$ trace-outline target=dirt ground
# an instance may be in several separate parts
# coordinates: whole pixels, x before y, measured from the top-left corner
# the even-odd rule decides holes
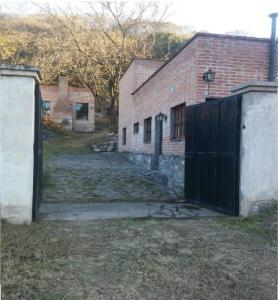
[[[276,233],[275,229],[276,211],[250,219],[232,218],[220,218],[181,220],[125,220],[82,222],[54,222],[35,224],[29,227],[2,224],[2,299],[50,300],[75,299],[191,299],[245,299],[272,300],[276,299]]]

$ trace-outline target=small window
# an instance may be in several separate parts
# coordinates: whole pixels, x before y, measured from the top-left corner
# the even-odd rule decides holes
[[[145,119],[144,122],[144,143],[150,143],[151,141],[152,120],[151,116],[150,118]]]
[[[184,137],[184,129],[185,123],[184,125],[185,119],[185,104],[181,104],[183,105],[179,105],[171,109],[171,139],[177,141],[179,141],[183,139]]]
[[[123,128],[122,131],[122,145],[126,145],[126,128]]]
[[[43,101],[43,113],[46,114],[50,114],[51,110],[51,101]]]
[[[133,128],[133,132],[134,134],[138,134],[139,132],[139,122],[135,123],[134,122]]]
[[[76,120],[88,120],[88,103],[76,103],[75,106]]]

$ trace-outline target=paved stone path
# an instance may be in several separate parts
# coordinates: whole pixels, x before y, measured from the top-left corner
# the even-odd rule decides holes
[[[166,187],[153,180],[152,172],[138,166],[127,161],[125,157],[117,153],[94,153],[90,154],[68,154],[56,155],[50,158],[47,165],[47,183],[43,192],[43,203],[89,203],[93,202],[97,203],[110,202],[172,202],[181,198],[172,191],[169,191]]]
[[[41,220],[50,221],[82,221],[106,219],[127,218],[185,218],[208,217],[212,217],[221,216],[221,214],[202,208],[196,207],[182,203],[129,203],[101,203],[67,204],[42,204],[41,209],[40,207]]]
[[[125,157],[117,153],[94,153],[90,154],[76,154],[58,155],[54,156],[48,161],[47,170],[47,183],[43,193],[43,202],[40,208],[40,219],[48,221],[60,220],[63,221],[77,221],[107,219],[122,218],[182,218],[205,217],[219,216],[220,214],[194,206],[183,203],[175,202],[181,198],[166,187],[155,180],[152,172],[138,166],[127,161]]]

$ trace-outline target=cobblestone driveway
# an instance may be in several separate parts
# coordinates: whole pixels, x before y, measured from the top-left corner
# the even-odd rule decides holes
[[[53,156],[49,159],[47,166],[47,182],[45,185],[43,193],[44,202],[59,203],[109,202],[147,202],[151,201],[164,202],[173,201],[178,198],[176,194],[153,180],[150,172],[140,167],[129,162],[122,156],[116,153],[93,153],[91,154],[65,154]]]

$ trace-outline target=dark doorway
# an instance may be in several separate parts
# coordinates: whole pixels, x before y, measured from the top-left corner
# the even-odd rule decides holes
[[[159,160],[159,156],[162,155],[162,148],[163,130],[163,119],[161,119],[161,115],[157,115],[155,119],[155,133],[154,150],[154,154],[153,169],[157,169],[158,168]]]
[[[42,177],[43,175],[42,170],[43,158],[42,153],[43,147],[42,124],[42,115],[43,111],[42,108],[43,104],[41,96],[40,87],[38,83],[35,86],[35,101],[34,122],[35,126],[34,131],[34,158],[33,193],[33,208],[32,215],[33,221],[37,221],[38,211],[42,198]]]
[[[220,211],[227,214],[234,215],[238,215],[239,205],[238,195],[239,169],[239,146],[240,126],[241,96],[233,96],[217,100],[190,106],[187,107],[186,120],[185,174],[185,199],[191,202]]]

